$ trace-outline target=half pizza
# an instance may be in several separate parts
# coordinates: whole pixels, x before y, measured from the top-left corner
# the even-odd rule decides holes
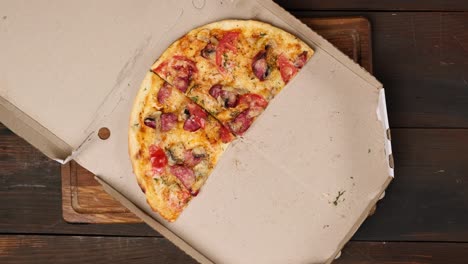
[[[247,20],[226,20],[213,23],[194,29],[172,44],[153,65],[143,81],[134,103],[130,119],[129,136],[129,150],[134,172],[151,208],[169,221],[175,221],[192,198],[196,196],[216,165],[220,157],[231,141],[245,133],[270,102],[301,69],[313,54],[313,50],[296,37],[282,30],[262,22]]]

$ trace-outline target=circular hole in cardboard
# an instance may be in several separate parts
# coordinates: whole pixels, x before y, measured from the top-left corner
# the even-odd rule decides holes
[[[109,129],[107,127],[103,127],[99,129],[98,134],[99,138],[102,140],[106,140],[110,137],[111,133]]]
[[[389,164],[390,168],[392,168],[393,170],[394,166],[394,159],[392,154],[390,154],[389,157]]]

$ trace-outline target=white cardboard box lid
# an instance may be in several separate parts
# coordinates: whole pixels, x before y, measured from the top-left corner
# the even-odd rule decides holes
[[[0,118],[4,123],[52,158],[61,161],[73,158],[98,176],[108,190],[147,222],[201,262],[244,263],[313,263],[330,262],[363,221],[369,209],[377,200],[393,176],[393,169],[389,167],[390,141],[385,137],[388,124],[383,88],[379,82],[322,38],[272,2],[266,0],[194,1],[59,1],[28,1],[0,2],[0,10],[6,19],[0,20],[0,97]],[[196,26],[227,18],[263,20],[299,36],[317,51],[309,63],[271,104],[244,137],[230,146],[199,195],[175,223],[169,224],[149,209],[132,173],[127,153],[127,133],[128,119],[134,96],[150,65],[172,42]],[[97,139],[96,130],[103,126],[111,128],[111,138],[105,141]]]

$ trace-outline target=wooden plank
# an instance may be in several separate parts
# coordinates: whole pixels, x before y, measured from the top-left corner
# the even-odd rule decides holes
[[[305,1],[301,0],[273,0],[278,4],[288,10],[358,10],[365,11],[363,10],[372,11],[468,11],[468,2],[464,0],[446,0],[442,1],[438,0],[424,0],[414,1],[401,0],[383,1],[361,0],[345,1],[347,0],[330,0],[328,1],[312,0]]]
[[[7,263],[105,263],[146,263],[150,264],[161,263],[198,263],[164,238],[120,237],[67,236],[47,236],[1,235],[0,240],[0,263]],[[366,264],[399,264],[414,263],[451,264],[466,263],[466,253],[468,249],[468,243],[430,243],[392,242],[388,243],[382,242],[350,242],[345,247],[340,258],[333,264],[351,264],[355,263]]]
[[[106,193],[96,180],[94,180],[94,175],[74,162],[70,162],[62,167],[62,191],[63,197],[62,201],[63,215],[66,221],[72,223],[125,223],[142,222]],[[372,54],[370,30],[370,25],[367,19],[360,17],[349,17],[345,18],[300,18],[304,23],[318,32],[343,52],[370,72],[372,72]]]
[[[393,242],[389,243],[381,242],[350,242],[345,247],[340,258],[332,263],[337,264],[353,264],[357,263],[362,264],[401,264],[416,263],[421,264],[425,263],[438,264],[463,264],[467,263],[466,252],[468,252],[468,243],[428,243],[406,242]]]
[[[468,12],[460,13],[419,12],[295,12],[295,16],[304,17],[359,15],[367,17],[371,21],[374,74],[383,84],[386,91],[390,123],[390,127],[468,128]]]
[[[163,238],[121,237],[102,237],[80,236],[36,236],[12,235],[6,236],[4,235],[0,237],[0,263],[19,263],[23,264],[32,263],[84,263],[103,264],[130,263],[134,264],[139,263],[153,263],[151,264],[164,263],[198,263],[167,240]]]
[[[395,164],[395,179],[387,189],[385,198],[378,203],[376,214],[366,220],[352,239],[357,240],[404,241],[467,241],[468,233],[468,129],[393,129],[392,134],[392,140]]]
[[[316,18],[300,17],[301,21],[317,32],[330,42],[341,51],[363,67],[368,71],[373,73],[372,60],[371,26],[369,20],[363,17],[347,17],[338,17]]]
[[[62,219],[61,198],[60,164],[50,160],[33,147],[0,124],[0,233],[32,233],[55,234],[84,234],[107,235],[154,236],[159,235],[145,224],[122,224],[95,226],[97,225],[72,225],[67,223]]]
[[[62,186],[62,213],[64,220],[70,223],[140,223],[143,221],[136,216],[105,192],[102,186],[94,179],[94,175],[74,161],[72,161],[62,166],[61,170]]]
[[[373,15],[379,21],[375,23],[374,32],[380,32],[374,37],[375,57],[375,74],[383,82],[387,89],[388,103],[391,126],[402,127],[468,127],[468,36],[467,32],[468,18],[468,13],[459,14],[435,13],[402,13],[395,15],[389,14]]]

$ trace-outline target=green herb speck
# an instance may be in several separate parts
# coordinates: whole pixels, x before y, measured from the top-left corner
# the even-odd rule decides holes
[[[192,101],[195,101],[193,102],[197,103],[199,98],[197,97],[199,96],[192,96],[194,97],[190,97]]]

